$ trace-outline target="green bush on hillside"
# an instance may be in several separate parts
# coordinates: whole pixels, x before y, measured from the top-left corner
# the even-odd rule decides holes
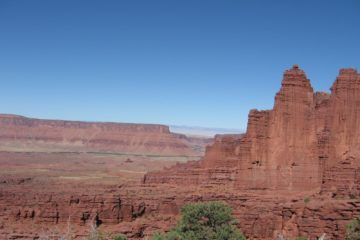
[[[231,213],[232,211],[228,205],[222,202],[210,202],[206,203],[202,203],[188,204],[181,209],[182,217],[177,224],[177,226],[166,234],[162,235],[158,233],[153,236],[153,240],[244,240],[246,239],[239,229],[236,226],[237,222]]]
[[[118,235],[114,237],[113,236],[113,240],[127,240],[127,237],[123,235]]]
[[[346,240],[360,240],[360,217],[355,217],[346,227]]]

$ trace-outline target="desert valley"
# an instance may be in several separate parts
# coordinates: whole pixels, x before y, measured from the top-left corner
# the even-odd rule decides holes
[[[360,0],[329,1],[248,0],[75,0],[0,0],[0,240],[360,240],[360,27]]]
[[[360,213],[360,74],[354,69],[340,69],[330,93],[314,91],[305,73],[297,64],[284,72],[280,90],[276,93],[273,110],[250,110],[246,133],[216,135],[214,139],[193,137],[171,132],[166,125],[86,122],[55,120],[42,120],[7,114],[0,115],[0,239],[38,239],[45,235],[59,236],[69,231],[76,240],[88,235],[89,225],[94,224],[99,230],[125,234],[129,239],[149,239],[156,231],[163,232],[174,226],[179,218],[179,211],[184,204],[193,202],[224,201],[232,207],[234,216],[239,220],[238,226],[248,239],[294,239],[298,236],[304,236],[309,239],[344,239],[347,224]]]

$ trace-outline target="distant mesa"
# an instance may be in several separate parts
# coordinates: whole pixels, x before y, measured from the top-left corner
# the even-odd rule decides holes
[[[43,151],[106,152],[137,153],[162,155],[197,156],[202,153],[193,150],[193,146],[189,142],[185,142],[186,136],[180,138],[178,134],[171,133],[168,126],[155,124],[112,123],[108,122],[91,122],[37,119],[11,114],[0,114],[0,151],[21,151],[25,149],[32,151]]]
[[[245,132],[239,129],[218,128],[210,128],[191,126],[184,126],[170,125],[170,128],[171,132],[183,134],[189,137],[194,137],[213,138],[215,135],[220,134],[239,134]]]
[[[148,172],[140,182],[123,185],[105,193],[71,194],[41,194],[28,187],[25,194],[23,189],[7,183],[2,186],[0,194],[0,207],[7,210],[0,211],[0,219],[12,219],[17,224],[0,229],[0,234],[21,227],[16,236],[30,234],[35,231],[29,227],[38,226],[39,230],[43,224],[59,224],[65,227],[70,215],[79,231],[92,219],[101,221],[103,229],[107,227],[128,235],[132,239],[143,239],[150,236],[157,231],[165,231],[174,226],[179,216],[179,211],[185,203],[203,201],[225,201],[232,206],[234,214],[239,221],[239,226],[248,239],[272,240],[277,239],[294,239],[300,236],[305,236],[309,239],[318,239],[325,234],[327,239],[344,239],[346,225],[351,219],[360,215],[360,77],[356,69],[341,69],[331,89],[331,93],[315,92],[304,71],[295,65],[284,73],[280,90],[276,93],[273,110],[253,110],[249,112],[247,129],[244,134],[220,134],[215,137],[214,143],[206,148],[205,156],[200,160],[177,164],[159,171]],[[141,142],[141,148],[153,145],[179,153],[187,148],[178,141],[187,137],[182,134],[171,134],[168,128],[161,126],[134,126],[110,124],[100,125],[92,123],[42,121],[14,117],[13,119],[0,118],[0,127],[1,141],[39,139],[46,141],[74,143],[79,141],[85,145],[118,147],[128,146],[122,132],[134,134],[134,143]],[[155,139],[145,143],[143,139],[150,134]]]

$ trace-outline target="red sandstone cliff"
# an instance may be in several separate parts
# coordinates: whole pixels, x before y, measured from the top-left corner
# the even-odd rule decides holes
[[[4,151],[8,150],[33,151],[93,151],[91,152],[101,151],[131,153],[157,154],[162,155],[197,155],[177,134],[170,133],[169,127],[164,125],[146,124],[110,123],[83,122],[77,121],[47,120],[33,119],[15,115],[8,115],[2,114],[0,117],[0,149]]]
[[[193,172],[199,170],[201,174],[195,173],[196,178],[193,183],[205,182],[210,183],[214,180],[219,184],[219,179],[223,179],[221,183],[236,189],[261,190],[291,190],[295,191],[321,189],[325,191],[330,191],[334,194],[360,194],[360,168],[360,75],[354,69],[342,69],[333,86],[331,94],[314,92],[303,70],[295,64],[292,69],[285,71],[280,91],[276,94],[274,108],[266,111],[250,110],[247,133],[241,138],[232,138],[226,137],[217,139],[213,145],[207,149],[206,154],[202,162],[197,163],[197,168],[190,164],[180,166],[185,171]],[[174,177],[182,178],[176,174],[178,170],[174,168],[174,173],[148,173],[145,182],[178,182]],[[184,174],[184,181],[189,178]]]
[[[239,220],[239,226],[248,238],[263,240],[278,239],[282,235],[286,239],[292,239],[301,235],[313,240],[325,233],[329,239],[344,239],[345,226],[354,216],[360,216],[360,165],[360,74],[354,69],[342,69],[333,86],[330,94],[314,92],[304,72],[296,65],[285,72],[280,91],[276,94],[274,108],[266,111],[250,110],[247,131],[244,135],[231,135],[217,136],[213,145],[207,148],[206,154],[203,160],[179,164],[161,171],[147,173],[141,184],[131,184],[115,189],[105,189],[95,194],[90,194],[81,192],[73,193],[69,190],[60,192],[53,190],[45,193],[32,187],[28,181],[8,181],[1,186],[0,198],[0,236],[24,236],[24,226],[44,226],[40,224],[64,225],[70,216],[79,227],[94,219],[103,227],[127,234],[131,239],[142,239],[152,234],[156,230],[166,230],[174,224],[180,207],[187,202],[199,201],[222,200],[232,205],[235,215]],[[29,238],[36,236],[33,231],[27,230]],[[29,191],[23,192],[19,191],[18,184]],[[38,199],[33,197],[40,192]]]
[[[161,185],[192,186],[197,190],[206,188],[206,192],[215,192],[232,204],[240,221],[240,225],[250,239],[274,239],[281,234],[286,237],[303,235],[315,240],[325,232],[330,239],[343,239],[346,224],[352,217],[360,215],[359,202],[358,197],[360,193],[360,75],[355,69],[341,69],[337,78],[331,89],[331,93],[314,92],[304,72],[295,64],[292,69],[285,71],[280,91],[276,94],[274,108],[266,111],[250,110],[247,131],[242,137],[226,136],[218,137],[213,145],[208,147],[203,161],[180,164],[164,171],[148,173],[144,178],[144,183]],[[312,203],[307,204],[296,198],[297,193],[304,198],[310,196]],[[262,195],[264,199],[260,200],[253,196],[244,196],[247,192]],[[286,200],[284,194],[288,197],[295,196],[292,200]],[[237,201],[243,198],[243,202]]]

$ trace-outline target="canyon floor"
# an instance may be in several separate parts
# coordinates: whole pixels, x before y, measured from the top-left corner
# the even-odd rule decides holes
[[[0,239],[36,239],[53,234],[60,236],[69,231],[67,227],[68,222],[74,230],[74,238],[81,238],[87,235],[97,213],[97,202],[101,205],[103,201],[97,198],[107,198],[114,199],[123,186],[140,184],[147,172],[157,171],[176,164],[199,159],[204,155],[205,147],[213,140],[209,138],[189,137],[184,135],[170,132],[168,126],[145,124],[99,123],[32,119],[16,115],[0,114]],[[75,211],[71,204],[88,202],[87,206],[83,205]],[[122,216],[110,217],[117,223]],[[124,217],[132,221],[132,216]],[[67,216],[59,216],[66,212]],[[119,232],[112,228],[111,232]]]
[[[132,154],[126,153],[122,154],[118,153],[103,153],[99,152],[95,153],[37,152],[0,152],[0,163],[1,167],[0,172],[1,185],[11,180],[17,180],[21,184],[22,181],[33,182],[35,187],[38,185],[45,189],[54,189],[48,186],[56,184],[73,186],[92,185],[99,185],[99,187],[106,185],[118,185],[130,181],[140,181],[145,173],[149,171],[159,170],[165,167],[170,166],[178,162],[184,162],[190,159],[197,161],[198,157],[177,156],[166,156],[150,155]]]
[[[0,207],[2,211],[0,211],[0,239],[23,239],[27,237],[30,239],[53,234],[64,235],[67,231],[66,224],[55,225],[47,223],[41,224],[33,229],[32,226],[24,225],[21,223],[17,224],[17,218],[2,218],[12,203],[19,201],[17,209],[23,209],[32,198],[41,198],[41,196],[62,196],[65,198],[70,198],[74,195],[81,195],[94,194],[99,196],[113,192],[129,184],[135,185],[141,182],[145,173],[151,171],[159,170],[172,165],[190,160],[198,160],[200,156],[172,156],[148,154],[115,153],[103,152],[84,153],[76,152],[18,152],[0,151]],[[91,228],[90,223],[79,228],[76,223],[73,227],[77,229],[76,235],[82,236],[87,235]],[[17,199],[13,196],[19,196],[18,194],[25,196]],[[8,193],[14,194],[5,196]],[[29,212],[29,218],[32,216]]]

